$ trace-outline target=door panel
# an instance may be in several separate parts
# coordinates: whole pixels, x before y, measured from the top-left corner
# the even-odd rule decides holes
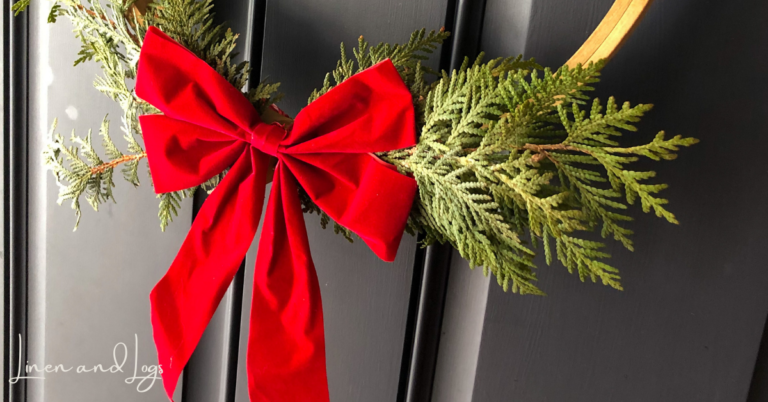
[[[27,380],[28,400],[45,402],[164,400],[164,395],[160,379],[145,393],[137,393],[137,381],[130,385],[124,381],[132,375],[134,365],[135,335],[138,343],[138,369],[141,376],[141,366],[156,364],[157,358],[152,338],[149,314],[149,292],[170,265],[190,225],[190,203],[184,204],[176,221],[163,234],[156,216],[158,204],[142,165],[141,187],[135,189],[118,177],[114,191],[117,204],[106,203],[97,214],[83,201],[83,216],[78,230],[73,233],[75,215],[67,203],[62,206],[56,204],[58,188],[50,173],[42,167],[41,153],[53,118],[59,117],[59,130],[66,138],[73,128],[80,137],[95,128],[93,141],[100,147],[101,141],[97,134],[102,118],[108,113],[112,122],[111,135],[121,148],[125,149],[120,126],[121,111],[117,104],[93,88],[93,78],[102,72],[93,61],[73,68],[80,44],[67,20],[52,25],[46,22],[50,4],[34,1],[30,9],[30,49],[29,240],[29,363],[41,367],[46,364],[70,366],[102,364],[106,368],[114,363],[113,350],[121,341],[129,348],[124,373],[79,374],[75,372],[47,374],[45,380]]]
[[[404,235],[396,261],[390,264],[380,261],[359,238],[352,245],[330,229],[322,230],[317,215],[305,215],[311,250],[321,286],[325,327],[328,377],[331,401],[394,401],[397,393],[407,312],[416,245],[415,237]],[[445,18],[446,0],[432,0],[415,2],[334,0],[330,1],[291,0],[267,2],[261,78],[273,82],[281,82],[280,91],[286,95],[278,105],[293,117],[304,106],[312,90],[322,85],[325,74],[334,68],[339,57],[339,43],[345,42],[350,56],[360,34],[373,44],[383,41],[403,43],[407,41],[411,32],[419,28],[440,29]],[[240,342],[241,358],[238,363],[237,401],[247,401],[247,382],[244,353],[246,349],[253,266],[257,246],[253,245],[247,259]],[[433,57],[429,64],[436,69],[438,58]]]
[[[765,269],[768,214],[763,206],[768,198],[767,187],[751,183],[765,183],[763,161],[746,150],[762,150],[768,146],[764,116],[768,107],[764,95],[768,88],[762,76],[768,65],[768,31],[762,23],[767,10],[765,3],[742,1],[738,4],[692,0],[657,0],[639,27],[606,69],[598,94],[626,100],[656,103],[658,107],[644,120],[637,135],[646,141],[659,130],[694,136],[703,140],[673,163],[654,164],[661,180],[671,185],[665,193],[682,225],[671,225],[635,209],[636,251],[632,253],[612,244],[613,263],[623,271],[624,293],[594,284],[582,284],[558,264],[550,268],[538,260],[541,287],[550,295],[542,298],[504,294],[494,283],[490,287],[473,396],[473,401],[745,401],[768,307],[768,273]],[[569,58],[605,14],[613,1],[534,0],[525,53],[545,65],[558,66]]]
[[[493,278],[485,277],[481,268],[470,269],[469,261],[463,259],[457,251],[453,249],[445,298],[444,315],[442,325],[431,400],[435,402],[463,402],[472,400],[476,379],[480,348],[483,340],[484,323],[490,287],[498,286]],[[509,0],[501,1],[487,0],[485,7],[479,46],[479,50],[485,52],[486,59],[522,54],[525,48],[531,10],[532,0]]]
[[[489,286],[497,286],[491,278],[484,276],[481,268],[470,269],[470,265],[454,248],[451,261],[448,286],[446,292],[446,298],[433,385],[431,401],[438,402],[463,402],[472,400],[484,325],[485,313],[487,306]]]
[[[183,391],[183,402],[230,402],[234,399],[236,368],[240,350],[244,355],[245,349],[238,350],[238,330],[242,300],[242,272],[240,272],[230,285],[200,340],[183,373],[183,378],[186,384]],[[214,5],[215,9],[214,21],[218,24],[224,24],[239,36],[236,45],[237,56],[233,58],[234,63],[245,60],[253,60],[253,51],[252,42],[261,40],[262,34],[255,25],[258,19],[263,19],[263,11],[259,6],[260,0],[215,0]],[[196,194],[192,214],[199,210],[206,197],[203,193]],[[251,67],[257,71],[260,63],[251,61]],[[192,216],[185,216],[184,219],[192,219]]]

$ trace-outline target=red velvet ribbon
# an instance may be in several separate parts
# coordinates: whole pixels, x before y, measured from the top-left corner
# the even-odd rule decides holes
[[[414,114],[411,96],[392,63],[388,59],[348,79],[302,110],[288,130],[277,124],[265,124],[245,96],[206,63],[155,28],[148,29],[139,60],[136,95],[158,108],[164,114],[141,116],[140,120],[155,188],[159,194],[197,186],[229,167],[227,174],[202,206],[173,264],[151,293],[152,325],[165,389],[170,399],[180,375],[244,257],[256,233],[262,211],[270,157],[277,158],[256,261],[247,361],[250,401],[328,401],[322,305],[318,281],[312,260],[298,192],[300,185],[312,200],[335,220],[359,235],[382,260],[394,260],[417,187],[415,181],[369,154],[412,146],[416,143]]]

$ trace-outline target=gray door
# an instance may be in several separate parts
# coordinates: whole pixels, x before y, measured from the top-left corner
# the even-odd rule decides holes
[[[549,297],[508,295],[449,248],[419,249],[415,238],[405,236],[394,264],[383,263],[361,242],[351,243],[321,227],[315,216],[306,216],[310,244],[320,281],[324,307],[329,387],[332,401],[484,402],[489,401],[644,401],[768,401],[768,343],[759,352],[768,310],[767,227],[764,157],[768,85],[762,74],[768,70],[768,5],[763,1],[656,0],[641,24],[606,70],[597,94],[658,105],[642,124],[638,136],[647,139],[661,129],[703,140],[674,163],[656,165],[681,226],[673,226],[635,210],[636,250],[633,254],[615,246],[610,250],[624,277],[625,292],[580,282],[557,263],[539,270],[540,284]],[[55,203],[57,186],[42,167],[40,155],[52,118],[59,117],[59,132],[96,130],[106,113],[117,121],[120,109],[91,86],[99,68],[92,63],[72,68],[79,47],[68,22],[46,24],[49,3],[33,0],[29,13],[12,20],[3,4],[4,162],[5,362],[4,400],[45,402],[166,400],[160,383],[127,381],[136,366],[155,364],[147,293],[169,266],[189,227],[196,206],[188,199],[175,222],[163,234],[155,217],[157,201],[146,183],[136,190],[118,182],[117,203],[97,213],[85,209],[80,228],[73,234],[74,214]],[[282,81],[283,109],[294,116],[337,61],[340,41],[353,46],[361,33],[370,42],[403,42],[414,29],[447,27],[455,36],[429,64],[446,69],[483,49],[492,57],[523,54],[553,68],[566,61],[605,15],[613,0],[216,0],[217,15],[241,34],[240,53],[256,67],[250,80]],[[247,402],[245,357],[255,243],[183,375],[175,401]],[[124,346],[129,355],[124,373],[55,373],[9,385],[20,347],[22,364],[111,365]]]
[[[540,285],[550,295],[543,298],[504,294],[494,282],[483,292],[466,293],[471,286],[489,286],[467,273],[466,262],[452,266],[437,372],[435,401],[569,401],[671,402],[676,401],[767,401],[765,359],[762,354],[755,371],[768,305],[768,235],[765,228],[768,223],[765,159],[760,154],[768,147],[766,115],[768,82],[762,77],[768,69],[768,3],[761,1],[657,0],[626,44],[605,69],[597,95],[657,105],[644,121],[637,136],[647,140],[659,130],[698,137],[702,143],[684,152],[678,160],[658,166],[659,177],[671,185],[666,193],[681,224],[675,227],[635,209],[633,227],[636,231],[635,253],[614,245],[610,251],[616,266],[622,269],[626,291],[618,292],[592,283],[583,284],[558,264],[540,269]],[[610,0],[487,0],[482,45],[493,57],[520,52],[546,66],[561,66],[585,40],[614,2]]]

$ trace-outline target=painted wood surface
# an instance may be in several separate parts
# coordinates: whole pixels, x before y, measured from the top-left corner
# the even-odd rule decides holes
[[[225,294],[188,363],[182,375],[184,382],[182,392],[183,402],[233,402],[236,388],[236,369],[239,358],[245,359],[245,349],[239,349],[239,344],[243,283],[242,278],[243,272],[239,272]],[[257,21],[263,20],[263,0],[216,0],[214,22],[225,25],[239,36],[236,50],[238,54],[233,61],[257,60],[251,64],[258,72],[260,62],[253,56],[254,50],[253,43],[258,43],[263,37],[263,31]],[[196,194],[191,214],[183,218],[191,221],[206,198],[205,194]]]
[[[6,34],[4,29],[0,29],[0,53],[4,56],[0,63],[0,70],[2,70],[4,75],[9,67],[10,57],[6,57],[7,53],[5,41]],[[5,131],[5,123],[7,118],[6,103],[6,81],[4,76],[0,82],[0,93],[4,94],[0,102],[0,111]],[[0,175],[5,179],[6,170],[5,166],[6,156],[6,149],[5,140],[0,143]],[[6,300],[5,302],[6,284],[4,278],[0,291],[0,298],[3,310],[6,311]],[[0,186],[0,202],[4,211],[8,207],[5,199],[5,185]],[[5,249],[6,239],[5,229],[0,234],[0,242],[3,246],[3,256],[8,255]],[[0,21],[5,21],[6,11],[7,6],[3,5],[0,9]],[[4,330],[1,338],[4,345],[9,339],[9,330]],[[7,381],[3,381],[3,383],[0,387],[0,393],[6,397],[7,385]],[[5,362],[7,357],[4,346],[0,351],[0,360]],[[0,220],[4,229],[6,226],[6,214],[3,214]]]
[[[402,241],[396,262],[390,264],[382,262],[360,240],[351,245],[342,237],[320,227],[318,217],[305,215],[312,254],[321,286],[325,325],[328,376],[331,401],[394,401],[397,393],[409,295],[416,246],[415,239],[406,235]],[[361,34],[371,43],[407,41],[411,32],[419,28],[438,29],[443,25],[447,1],[443,0],[429,0],[416,2],[335,0],[321,2],[309,0],[267,1],[261,79],[282,83],[280,90],[286,95],[279,106],[293,116],[305,105],[311,91],[322,84],[325,74],[333,69],[339,57],[339,44],[345,41],[349,54]],[[252,247],[247,258],[240,350],[244,352],[246,344],[252,279],[252,267],[257,247]],[[239,360],[236,401],[247,401],[244,358]],[[430,64],[437,68],[436,56]]]
[[[45,380],[27,380],[28,402],[112,401],[167,400],[159,379],[144,393],[137,391],[138,381],[127,383],[137,360],[139,376],[143,365],[157,364],[149,313],[149,292],[170,265],[190,226],[191,204],[184,203],[178,219],[162,233],[156,214],[158,202],[149,183],[145,166],[141,168],[141,186],[135,189],[119,177],[114,192],[117,203],[103,204],[96,213],[83,201],[83,216],[78,230],[74,233],[75,215],[67,202],[60,207],[56,202],[58,188],[51,174],[43,168],[41,155],[53,118],[59,118],[59,130],[66,138],[73,129],[82,137],[91,129],[97,132],[103,118],[109,114],[113,139],[125,150],[120,127],[121,111],[119,105],[93,88],[93,79],[102,72],[94,61],[73,67],[81,42],[72,34],[72,26],[64,17],[56,24],[47,24],[50,3],[33,1],[30,6],[29,103],[29,281],[28,285],[29,323],[28,333],[29,363],[42,368],[45,364],[71,366],[85,365],[91,369],[100,363],[105,369],[114,364],[113,350],[117,347],[117,359],[122,359],[121,342],[127,347],[128,354],[123,373],[48,373]],[[94,132],[94,142],[99,150],[101,142]],[[138,344],[138,359],[133,358]]]
[[[684,152],[678,161],[653,166],[671,187],[664,193],[682,224],[675,227],[635,209],[636,251],[632,253],[612,244],[613,261],[622,271],[626,291],[619,292],[594,284],[582,284],[560,266],[547,267],[539,260],[540,285],[549,295],[546,299],[505,294],[492,283],[489,294],[472,401],[746,401],[768,304],[768,273],[765,269],[768,214],[763,206],[768,198],[762,160],[747,153],[767,147],[765,115],[768,106],[763,95],[768,88],[762,76],[768,65],[768,31],[763,23],[768,7],[763,2],[745,1],[731,3],[691,0],[656,0],[638,29],[607,67],[598,91],[601,96],[616,95],[618,99],[655,103],[658,107],[644,120],[636,137],[647,140],[659,130],[699,137],[703,142]],[[556,66],[565,62],[592,31],[613,2],[608,0],[574,2],[562,0],[533,0],[525,54],[545,65]]]

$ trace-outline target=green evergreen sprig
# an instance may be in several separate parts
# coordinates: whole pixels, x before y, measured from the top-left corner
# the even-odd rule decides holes
[[[424,77],[433,72],[420,64],[448,35],[444,32],[415,31],[406,45],[370,45],[361,37],[351,60],[343,44],[336,69],[326,75],[323,86],[311,94],[309,103],[358,72],[390,57],[412,93],[420,135],[417,147],[378,154],[381,158],[397,166],[402,173],[412,174],[419,184],[419,196],[409,220],[409,233],[426,232],[425,244],[449,242],[474,265],[494,274],[502,288],[525,294],[544,294],[536,285],[533,260],[541,243],[547,264],[552,264],[553,254],[571,272],[576,272],[582,280],[591,279],[621,290],[618,270],[605,262],[604,243],[585,238],[600,225],[602,237],[612,236],[632,251],[631,230],[621,225],[632,218],[622,212],[639,197],[645,213],[652,209],[659,216],[677,224],[673,214],[663,208],[667,201],[654,195],[667,186],[642,183],[656,173],[626,170],[626,165],[643,156],[656,160],[675,158],[678,147],[693,145],[697,140],[678,136],[666,141],[662,132],[649,144],[624,149],[611,137],[621,137],[622,131],[636,131],[634,125],[652,106],[646,105],[617,107],[612,97],[603,114],[600,101],[594,98],[588,119],[580,107],[588,101],[604,63],[552,71],[520,57],[482,61],[482,55],[470,67],[468,59],[460,69],[430,84]],[[320,214],[323,228],[333,220],[303,196],[304,210]],[[334,231],[352,240],[352,233],[334,221]]]
[[[139,165],[146,154],[142,146],[141,133],[138,116],[158,112],[155,108],[137,97],[133,89],[141,46],[145,34],[149,26],[156,26],[191,50],[239,89],[244,87],[250,70],[247,62],[232,63],[237,36],[223,26],[213,24],[212,0],[163,0],[150,3],[146,14],[140,15],[133,6],[135,1],[109,0],[106,6],[98,2],[84,3],[78,0],[58,0],[52,7],[47,21],[56,22],[58,16],[66,16],[73,23],[75,35],[82,41],[75,65],[90,61],[99,63],[103,72],[103,76],[97,76],[94,83],[95,88],[118,103],[123,111],[121,129],[128,153],[121,152],[106,132],[109,126],[106,116],[100,133],[104,139],[105,159],[101,159],[90,140],[90,134],[83,139],[72,135],[69,146],[62,135],[52,133],[44,153],[47,167],[52,170],[60,189],[59,202],[70,199],[77,215],[76,228],[81,216],[79,197],[83,196],[96,211],[101,203],[116,200],[110,189],[114,187],[113,170],[120,165],[124,179],[135,186],[140,186]],[[157,195],[160,201],[158,215],[162,230],[177,216],[182,199],[193,196],[196,187],[187,190]],[[260,83],[247,94],[249,98],[263,108],[280,99],[275,94],[280,84]],[[221,178],[222,173],[200,187],[210,192]],[[22,12],[29,4],[29,0],[21,0],[13,5],[13,11]]]
[[[76,137],[73,132],[70,141],[73,145],[67,146],[61,134],[53,134],[58,122],[54,121],[51,131],[52,141],[43,152],[44,163],[52,172],[60,188],[58,199],[59,205],[67,200],[72,200],[72,208],[76,211],[77,219],[75,229],[79,223],[81,215],[80,206],[80,197],[85,194],[87,202],[97,211],[100,204],[110,199],[114,200],[112,189],[114,185],[112,168],[94,171],[94,167],[105,163],[95,151],[92,144],[91,131],[83,138]],[[118,152],[108,135],[109,125],[108,121],[105,117],[99,133],[103,138],[105,146],[109,152]],[[69,165],[64,165],[66,160]]]
[[[695,139],[677,136],[667,140],[662,132],[648,145],[622,148],[615,139],[627,131],[636,131],[634,124],[652,107],[648,105],[618,107],[612,97],[603,112],[600,100],[594,99],[589,117],[580,107],[590,98],[586,93],[596,81],[603,63],[570,69],[565,66],[553,74],[549,69],[540,70],[531,62],[523,63],[519,60],[498,59],[482,64],[482,55],[472,66],[467,63],[450,75],[446,74],[434,84],[426,99],[419,143],[415,148],[390,152],[381,156],[404,172],[413,174],[419,185],[419,201],[415,204],[410,223],[413,231],[425,231],[427,244],[449,242],[471,263],[493,273],[504,288],[521,293],[542,294],[536,286],[533,259],[539,244],[543,244],[547,264],[553,260],[552,244],[558,260],[582,280],[591,279],[621,290],[618,270],[604,262],[609,257],[602,242],[587,240],[586,234],[600,226],[602,237],[612,236],[631,251],[630,230],[620,224],[632,219],[622,212],[639,197],[644,211],[652,210],[659,216],[677,224],[674,215],[663,207],[667,201],[654,195],[667,186],[644,183],[656,173],[627,170],[626,165],[643,156],[656,160],[674,158],[679,147],[697,143]]]

